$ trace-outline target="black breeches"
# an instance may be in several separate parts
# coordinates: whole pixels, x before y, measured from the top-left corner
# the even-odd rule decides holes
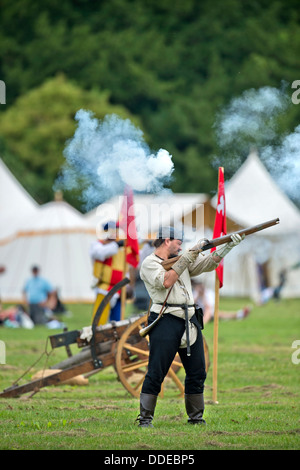
[[[195,321],[198,331],[197,340],[191,347],[191,356],[187,356],[187,348],[179,348],[182,336],[185,330],[185,321],[182,319],[170,314],[165,314],[158,322],[149,333],[150,341],[150,353],[148,369],[142,388],[142,393],[157,395],[160,393],[162,383],[172,363],[177,352],[179,353],[186,375],[185,382],[185,394],[198,394],[203,393],[205,378],[206,380],[205,360],[202,334],[199,326]],[[152,312],[149,318],[149,323],[158,316]]]

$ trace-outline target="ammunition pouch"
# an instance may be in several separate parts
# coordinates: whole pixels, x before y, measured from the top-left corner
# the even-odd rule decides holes
[[[204,316],[203,309],[196,304],[195,305],[195,315],[197,320],[200,325],[202,330],[204,329],[204,325],[203,316]]]

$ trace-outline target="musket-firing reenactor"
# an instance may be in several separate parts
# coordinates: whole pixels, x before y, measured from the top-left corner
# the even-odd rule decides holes
[[[150,352],[148,368],[140,396],[140,405],[139,426],[146,427],[152,426],[152,421],[158,395],[161,389],[161,385],[178,351],[186,373],[185,384],[185,404],[189,424],[206,424],[203,418],[204,406],[203,390],[206,377],[205,360],[202,335],[201,316],[195,314],[195,310],[191,282],[191,277],[216,269],[221,260],[231,249],[242,241],[242,237],[238,234],[232,234],[230,242],[222,246],[212,253],[205,256],[199,256],[199,251],[207,242],[206,240],[200,241],[193,251],[186,250],[167,272],[162,265],[163,261],[176,256],[182,249],[182,233],[172,227],[163,227],[159,231],[154,243],[155,251],[145,259],[141,266],[140,275],[144,282],[152,302],[148,323],[149,325],[156,320],[163,309],[163,314],[149,332],[150,344]]]

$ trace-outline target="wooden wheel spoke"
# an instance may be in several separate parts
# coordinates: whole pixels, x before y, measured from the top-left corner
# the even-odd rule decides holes
[[[133,390],[139,390],[141,387],[143,383],[146,373],[146,371],[142,376],[141,378],[133,388],[135,389]]]
[[[143,360],[145,361],[141,361],[130,363],[132,364],[122,366],[122,370],[124,373],[129,372],[131,372],[138,369],[142,367],[144,367],[148,365],[148,360]]]
[[[149,350],[144,350],[133,346],[129,343],[124,343],[124,348],[125,348],[130,351],[139,354],[149,357]]]
[[[182,363],[175,360],[172,362],[172,366],[171,367],[175,365],[176,366],[181,368],[182,367]]]
[[[182,395],[184,391],[184,387],[182,383],[176,374],[171,367],[167,375],[171,377],[171,378],[175,383],[179,389]]]

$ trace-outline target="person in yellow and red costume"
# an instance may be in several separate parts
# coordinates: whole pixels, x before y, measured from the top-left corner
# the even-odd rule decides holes
[[[124,276],[125,256],[124,239],[121,239],[122,233],[118,222],[110,221],[103,226],[103,233],[100,239],[93,242],[90,248],[90,254],[93,264],[93,274],[95,278],[95,284],[96,298],[93,310],[93,315],[92,322],[100,304],[106,295],[116,284],[122,280]],[[105,324],[109,321],[119,321],[121,318],[121,292],[117,292],[112,298],[110,302],[105,308],[101,316],[98,324],[101,325]]]

